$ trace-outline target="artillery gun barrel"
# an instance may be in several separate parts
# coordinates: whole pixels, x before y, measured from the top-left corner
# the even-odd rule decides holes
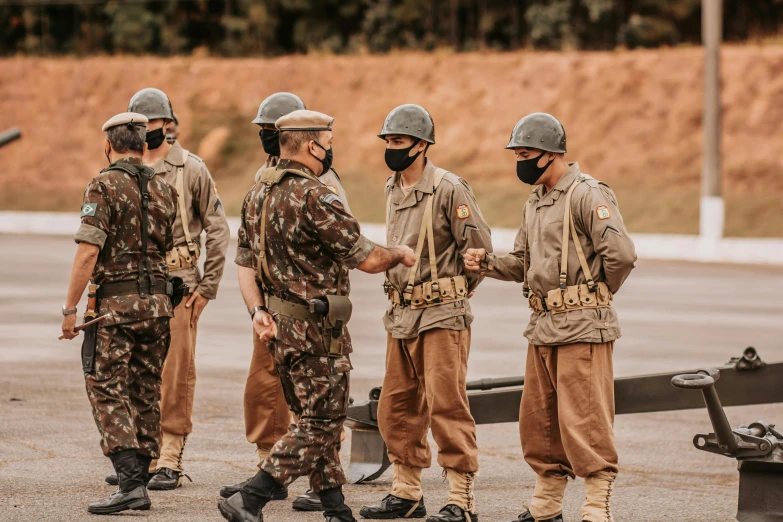
[[[477,390],[490,390],[498,388],[503,388],[520,386],[524,385],[525,376],[518,376],[520,377],[490,378],[477,380],[466,383],[466,387],[468,391]]]
[[[1,133],[0,134],[0,147],[1,147],[21,137],[21,132],[18,127],[14,127]]]

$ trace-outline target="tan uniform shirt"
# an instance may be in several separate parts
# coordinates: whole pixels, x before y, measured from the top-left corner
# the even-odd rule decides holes
[[[466,275],[469,293],[475,289],[484,277],[475,272],[465,272],[462,257],[467,248],[483,248],[491,252],[491,232],[482,215],[472,191],[466,181],[451,173],[447,173],[435,192],[433,204],[433,231],[435,239],[436,263],[439,278]],[[400,185],[400,173],[395,174],[387,181],[385,192],[389,204],[387,220],[387,245],[391,247],[404,244],[415,250],[426,206],[428,195],[433,193],[433,181],[436,168],[428,159],[423,174],[408,194],[404,195]],[[417,310],[397,305],[391,305],[384,316],[384,326],[393,337],[402,339],[417,337],[420,332],[435,328],[458,330],[466,329],[473,321],[469,301],[465,300]],[[404,291],[408,281],[410,268],[400,264],[387,272],[387,277],[396,291]],[[418,285],[431,280],[428,247],[425,242],[419,267],[414,284]]]
[[[532,292],[539,296],[546,296],[549,291],[558,287],[561,262],[562,238],[566,193],[580,172],[578,163],[572,163],[554,188],[544,195],[544,186],[537,186],[529,197],[529,211],[515,239],[514,252],[506,255],[487,254],[488,277],[523,282],[524,270],[523,265],[526,241],[529,245],[528,283]],[[605,282],[613,293],[617,292],[634,267],[637,258],[633,244],[627,232],[613,192],[605,183],[589,178],[577,185],[572,197],[571,205],[575,224],[591,273],[596,282]],[[560,345],[581,342],[609,342],[621,336],[617,315],[613,307],[577,309],[557,314],[543,312],[540,316],[533,312],[524,336],[534,345]],[[587,283],[570,236],[567,281],[568,286]]]
[[[199,243],[202,231],[206,232],[205,250],[206,256],[203,279],[197,266],[169,272],[171,276],[181,277],[192,290],[197,290],[204,298],[215,299],[219,283],[223,273],[230,232],[224,209],[217,193],[213,179],[203,160],[191,153],[184,165],[184,182],[185,194],[179,196],[184,198],[187,211],[190,233],[193,240]],[[173,187],[176,187],[176,179],[178,167],[182,166],[182,146],[176,141],[166,157],[151,166]],[[174,232],[174,247],[187,245],[178,206]]]

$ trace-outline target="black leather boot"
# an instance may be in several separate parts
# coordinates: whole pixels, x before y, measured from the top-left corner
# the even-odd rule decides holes
[[[325,522],[356,522],[351,510],[345,503],[341,487],[336,487],[316,493],[324,510],[324,516]]]
[[[187,475],[182,472],[170,469],[171,468],[162,467],[157,470],[148,481],[148,490],[173,490],[182,486],[182,478],[185,477],[192,482],[192,479]]]
[[[455,504],[449,504],[442,508],[438,514],[427,517],[426,522],[478,522],[478,516],[472,513],[465,511]]]
[[[306,490],[308,491],[304,494],[297,496],[292,503],[292,509],[299,511],[323,511],[324,509],[319,495],[311,490]]]
[[[511,522],[537,522],[529,511],[525,511],[525,512],[519,515],[518,518]],[[539,522],[563,522],[562,513],[552,518],[547,519],[538,521]]]
[[[239,492],[239,490],[250,482],[252,478],[246,480],[236,484],[225,486],[220,490],[219,495],[224,498],[228,498]],[[272,493],[271,500],[285,500],[288,496],[288,490],[286,487],[278,485],[278,486]],[[296,509],[296,499],[294,502],[294,509]],[[320,505],[320,499],[319,502],[319,507]]]
[[[137,459],[142,471],[146,477],[147,484],[153,475],[149,473],[149,467],[153,457],[137,454]],[[118,479],[116,473],[111,473],[105,477],[105,482],[110,485],[116,486],[119,485]]]
[[[420,518],[426,517],[426,510],[423,497],[417,501],[400,498],[390,494],[383,499],[380,504],[364,506],[360,509],[360,514],[363,518],[372,519]]]
[[[259,471],[254,477],[235,494],[229,498],[218,503],[218,509],[224,518],[232,522],[263,522],[263,515],[261,511],[266,504],[271,500],[272,492],[282,486],[274,480],[272,476],[264,471]]]
[[[119,481],[119,489],[107,499],[101,502],[89,503],[88,512],[95,514],[112,514],[127,510],[148,510],[152,506],[146,490],[145,476],[142,472],[136,456],[136,450],[125,450],[110,455],[113,464]]]

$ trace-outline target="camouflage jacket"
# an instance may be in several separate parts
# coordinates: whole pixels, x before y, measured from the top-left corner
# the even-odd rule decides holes
[[[236,264],[255,269],[258,280],[260,222],[266,197],[270,197],[266,227],[266,253],[272,281],[264,281],[267,292],[289,301],[307,305],[310,299],[338,293],[337,284],[340,265],[345,269],[353,269],[367,258],[374,247],[373,243],[361,235],[358,222],[346,212],[340,198],[325,185],[315,180],[288,174],[267,194],[266,184],[257,182],[245,197],[238,236]],[[278,316],[278,340],[293,347],[317,356],[324,356],[326,351],[319,325],[286,317]],[[304,165],[283,159],[275,168],[300,170],[314,176]],[[348,277],[342,277],[340,293],[347,296],[350,291]],[[351,352],[350,336],[345,328],[343,341],[344,353]]]
[[[142,167],[140,159],[127,158],[119,160],[105,169],[89,183],[85,192],[81,212],[81,224],[75,236],[76,243],[84,242],[98,246],[100,251],[92,277],[92,283],[101,284],[138,280],[138,268],[141,257],[141,194],[137,177],[128,172],[152,171],[149,167]],[[149,226],[147,251],[155,278],[163,280],[167,277],[166,252],[173,247],[172,229],[176,215],[177,196],[175,189],[156,175],[150,179],[148,186],[150,197],[148,214]],[[100,314],[112,312],[113,316],[102,324],[117,324],[139,321],[156,317],[169,317],[173,315],[170,299],[161,293],[143,298],[137,295],[104,297],[100,304]]]

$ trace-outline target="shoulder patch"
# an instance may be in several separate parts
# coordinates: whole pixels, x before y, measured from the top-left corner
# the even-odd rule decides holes
[[[82,205],[81,212],[81,217],[90,217],[95,215],[97,209],[97,205],[93,203],[87,203]]]
[[[611,215],[609,208],[605,205],[598,205],[596,208],[596,212],[599,220],[603,220],[608,219],[612,216]]]
[[[456,208],[456,213],[458,218],[460,219],[464,219],[468,218],[471,214],[469,206],[465,203],[461,204],[459,204]]]
[[[330,193],[320,198],[323,203],[331,205],[336,202],[342,203],[340,197],[333,193]]]

